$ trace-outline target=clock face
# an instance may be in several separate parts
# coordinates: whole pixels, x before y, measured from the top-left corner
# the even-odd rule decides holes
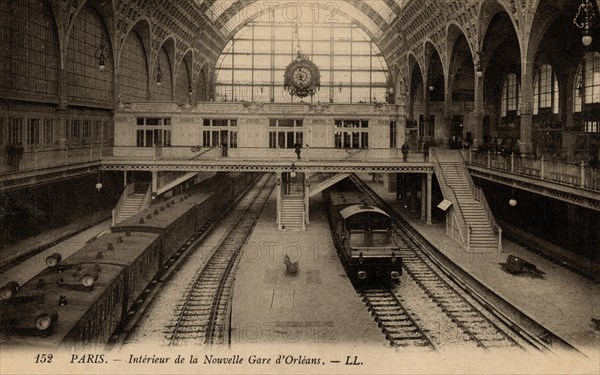
[[[299,66],[294,69],[292,73],[292,80],[294,85],[301,88],[306,88],[312,84],[313,76],[312,71],[306,66]]]
[[[318,67],[309,59],[306,56],[299,53],[296,59],[287,66],[284,75],[284,88],[289,91],[291,95],[302,98],[310,95],[314,95],[315,91],[319,89],[320,85],[320,75]]]

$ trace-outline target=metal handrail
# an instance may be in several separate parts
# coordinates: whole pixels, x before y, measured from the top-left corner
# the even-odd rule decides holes
[[[538,158],[531,158],[522,156],[510,155],[504,155],[496,153],[488,152],[484,154],[470,150],[469,165],[474,165],[494,170],[498,170],[522,176],[525,176],[550,181],[557,184],[570,186],[593,191],[600,191],[600,169],[594,168],[581,161],[577,163],[550,159],[545,156]]]
[[[150,203],[151,190],[152,186],[150,185],[147,190],[142,201],[140,205],[139,211],[141,211],[149,207]]]

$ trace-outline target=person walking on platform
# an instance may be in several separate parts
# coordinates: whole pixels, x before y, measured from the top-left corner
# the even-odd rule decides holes
[[[294,148],[295,148],[295,152],[297,156],[297,160],[301,160],[301,145],[299,143],[295,143]]]
[[[402,145],[401,150],[401,151],[403,155],[403,162],[407,162],[408,156],[410,150],[408,145],[406,142]]]

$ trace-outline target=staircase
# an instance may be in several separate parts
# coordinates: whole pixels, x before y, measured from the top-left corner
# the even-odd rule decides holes
[[[462,165],[456,162],[440,162],[440,167],[445,179],[447,185],[453,189],[457,198],[457,202],[452,203],[459,205],[463,215],[467,228],[470,228],[470,244],[471,250],[478,251],[497,251],[498,245],[494,231],[489,222],[485,211],[481,203],[476,200],[465,175],[463,171]]]
[[[125,197],[121,209],[117,214],[116,223],[119,223],[136,214],[140,211],[140,208],[146,194],[132,194]]]
[[[304,225],[305,220],[304,215],[304,196],[283,196],[281,203],[281,210],[280,225],[281,229],[292,230],[304,230],[305,226]]]
[[[317,186],[311,187],[310,192],[310,197],[314,196],[326,189],[332,186],[338,182],[350,176],[350,173],[339,173],[337,174],[332,174],[322,175],[326,179],[323,181],[319,180],[320,182]],[[312,179],[311,175],[311,183],[316,179]]]

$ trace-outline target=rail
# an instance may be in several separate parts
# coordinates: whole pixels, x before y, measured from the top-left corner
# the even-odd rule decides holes
[[[193,152],[199,152],[199,154],[192,156],[191,159],[197,159],[209,153],[209,152],[218,150],[220,151],[220,147],[218,146],[214,146],[203,149],[199,146],[193,146],[189,149]],[[221,154],[221,152],[218,152],[218,154]]]
[[[254,160],[273,159],[275,158],[292,162],[298,160],[294,148],[281,148],[246,146],[230,147],[226,148],[226,156],[223,147],[215,146],[207,148],[198,146],[180,145],[172,146],[143,147],[129,146],[116,146],[112,147],[107,159],[116,158],[138,159],[143,160],[163,159],[200,160],[237,159]],[[351,148],[333,147],[312,147],[301,149],[301,161],[331,160],[344,161],[363,161],[367,160],[392,161],[402,162],[403,156],[399,149],[386,147]],[[408,155],[408,162],[424,162],[423,152],[414,151]]]
[[[116,225],[116,221],[118,216],[121,211],[126,199],[129,195],[133,194],[135,190],[135,183],[133,183],[126,186],[115,207],[112,211],[112,226]]]
[[[441,169],[439,159],[435,148],[430,148],[430,152],[432,156],[434,171],[438,179],[440,187],[445,198],[453,202],[454,203],[451,209],[452,225],[447,226],[447,231],[451,228],[450,234],[451,238],[457,239],[465,246],[469,252],[470,248],[470,236],[464,215],[458,201],[454,188],[447,184],[445,178]]]
[[[139,211],[146,209],[150,206],[151,188],[151,184],[147,189],[143,199],[140,205]]]
[[[534,158],[518,156],[513,154],[509,155],[505,155],[497,153],[487,152],[479,152],[470,150],[463,150],[463,158],[469,161],[469,164],[486,168],[539,179],[559,184],[595,191],[600,191],[600,168],[594,168],[582,161],[570,163],[562,160],[554,160],[543,156],[539,158]]]
[[[63,166],[69,166],[83,163],[100,162],[104,156],[112,156],[112,147],[106,146],[99,144],[89,144],[91,145],[67,146],[68,147],[46,149],[42,148],[25,149],[12,145],[7,145],[0,153],[0,175],[22,172],[26,172]]]

